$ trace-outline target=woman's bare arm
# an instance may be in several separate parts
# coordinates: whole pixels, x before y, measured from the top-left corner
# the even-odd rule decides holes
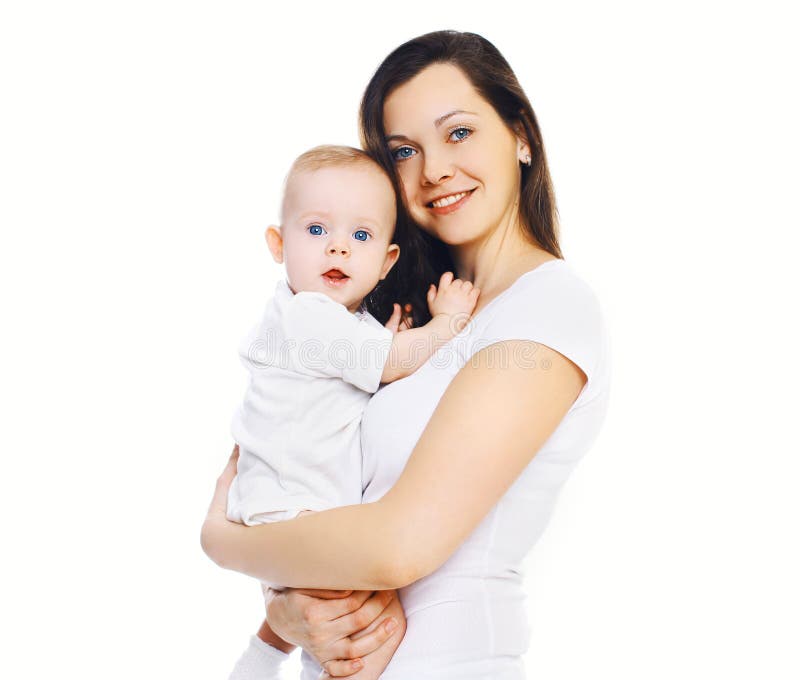
[[[217,564],[267,581],[308,588],[386,590],[404,586],[434,571],[458,548],[510,486],[557,427],[586,384],[586,375],[573,363],[551,348],[524,340],[504,340],[508,356],[522,356],[525,349],[537,349],[536,367],[522,365],[496,366],[490,346],[478,352],[454,378],[439,403],[395,486],[379,502],[340,507],[282,522],[246,527],[225,520],[225,499],[236,462],[223,473],[202,532],[203,549]]]

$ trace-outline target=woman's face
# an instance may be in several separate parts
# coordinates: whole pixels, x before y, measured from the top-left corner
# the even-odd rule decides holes
[[[489,103],[480,96],[460,69],[450,64],[433,64],[392,92],[385,102],[383,112],[387,143],[396,162],[408,211],[416,222],[426,231],[449,245],[458,246],[478,241],[490,235],[499,226],[517,218],[520,187],[520,158],[529,153],[527,145],[512,132]]]

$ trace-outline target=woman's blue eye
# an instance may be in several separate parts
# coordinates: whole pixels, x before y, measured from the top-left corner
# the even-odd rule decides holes
[[[416,152],[411,147],[407,146],[401,146],[392,151],[392,155],[395,160],[404,160],[413,156]]]
[[[313,235],[321,235],[326,233],[324,229],[321,225],[315,224],[308,227],[308,231]]]
[[[453,138],[453,141],[461,141],[466,138],[470,135],[472,131],[468,128],[464,127],[459,127],[450,132],[450,137]]]
[[[357,240],[364,241],[369,240],[370,234],[364,230],[358,230],[353,233],[353,237]]]

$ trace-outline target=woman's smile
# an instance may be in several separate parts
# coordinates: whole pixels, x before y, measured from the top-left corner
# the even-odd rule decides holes
[[[433,200],[426,205],[430,211],[437,215],[444,215],[452,213],[460,209],[470,198],[475,189],[449,194]]]

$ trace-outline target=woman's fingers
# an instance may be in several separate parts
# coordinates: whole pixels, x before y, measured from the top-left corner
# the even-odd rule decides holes
[[[314,589],[309,589],[297,588],[292,590],[296,593],[302,594],[307,596],[325,599],[340,599],[348,597],[354,591],[350,590],[336,590]],[[368,597],[371,591],[360,591],[366,593],[365,598]]]
[[[363,668],[363,663],[360,658],[351,660],[331,660],[321,664],[325,672],[318,680],[322,680],[327,677],[345,677],[354,674]]]
[[[332,677],[348,675],[357,671],[353,664],[379,649],[394,635],[398,634],[399,625],[391,616],[379,622],[374,629],[355,640],[346,638],[324,650],[324,657],[334,657],[320,663]]]
[[[217,539],[218,535],[217,529],[224,524],[228,524],[227,515],[227,505],[229,488],[236,475],[239,452],[238,444],[236,444],[224,470],[217,480],[213,496],[204,522],[201,531],[200,540],[203,550],[211,559],[219,564],[217,552],[218,543]]]
[[[360,629],[346,630],[339,621],[342,617],[359,610],[372,595],[374,591],[348,591],[301,589],[292,589],[286,594],[290,601],[288,605],[290,611],[302,612],[302,621],[307,635],[314,634],[320,646],[325,647]],[[373,619],[380,613],[381,609],[373,614]],[[374,611],[375,607],[373,604],[367,611]]]
[[[326,602],[321,602],[316,606],[320,619],[331,623],[331,625],[336,624],[332,629],[331,634],[336,638],[348,635],[359,628],[338,634],[342,627],[338,620],[346,616],[361,610],[364,606],[373,596],[373,591],[354,591],[349,596],[341,598],[330,599]],[[374,614],[373,618],[367,621],[367,626],[382,610],[382,609]],[[374,611],[376,607],[374,604],[368,607],[368,612]]]
[[[235,444],[226,465],[217,481],[218,485],[222,485],[226,488],[229,486],[236,474],[239,454],[239,448],[238,444]]]
[[[286,640],[304,647],[319,661],[332,677],[343,677],[357,672],[351,662],[380,648],[397,630],[386,630],[388,618],[398,618],[383,614],[388,605],[397,602],[396,591],[348,591],[313,589],[289,589],[278,594],[291,600],[283,603],[287,606],[269,609],[270,622],[277,635]],[[299,620],[296,615],[287,621],[293,625],[282,626],[280,613],[284,610],[300,615]],[[276,604],[277,595],[271,604]]]
[[[377,650],[391,637],[397,633],[398,629],[398,622],[392,617],[387,617],[380,621],[378,625],[372,630],[354,640],[347,642],[341,655],[341,659],[351,659],[363,657]]]
[[[377,591],[369,597],[360,605],[343,614],[332,623],[331,631],[334,639],[347,638],[367,629],[377,620],[393,600],[395,596],[395,591]],[[354,658],[349,654],[347,658]],[[361,654],[368,653],[371,649]]]

